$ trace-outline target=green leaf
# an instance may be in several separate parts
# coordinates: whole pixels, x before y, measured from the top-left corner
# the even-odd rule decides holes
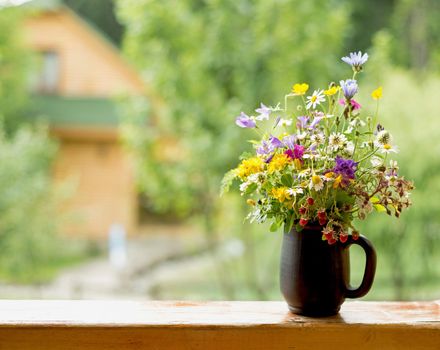
[[[379,212],[386,212],[386,209],[383,205],[379,204],[374,204],[373,206],[376,211]]]
[[[289,187],[293,186],[292,185],[292,180],[293,180],[292,176],[288,174],[284,174],[281,178],[281,182],[284,186]]]
[[[370,200],[371,203],[378,203],[380,201],[378,197],[374,196],[375,197],[371,197]]]
[[[246,194],[250,194],[254,192],[257,188],[257,184],[253,183],[249,185],[246,189],[244,193]]]
[[[294,223],[294,215],[290,215],[290,216],[286,221],[284,227],[284,232],[285,234],[289,232],[292,228]]]
[[[271,224],[270,228],[270,232],[276,232],[278,230],[279,226],[277,222],[275,221]]]
[[[236,177],[236,174],[235,169],[232,169],[225,174],[221,182],[220,195],[221,196],[229,191],[229,189],[232,183]]]

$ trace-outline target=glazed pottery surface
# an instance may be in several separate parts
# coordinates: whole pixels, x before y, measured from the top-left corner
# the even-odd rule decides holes
[[[376,254],[371,242],[361,235],[356,241],[351,235],[345,243],[338,242],[332,245],[322,239],[321,226],[309,226],[298,232],[294,227],[290,232],[284,234],[282,248],[280,271],[280,279],[281,291],[292,312],[308,316],[327,316],[337,314],[345,298],[359,298],[366,294],[371,288],[374,278],[376,266]],[[353,244],[359,244],[366,253],[366,264],[362,282],[358,288],[352,288],[349,283],[350,272],[349,247]]]

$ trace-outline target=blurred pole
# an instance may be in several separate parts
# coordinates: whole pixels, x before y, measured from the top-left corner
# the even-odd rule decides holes
[[[123,269],[126,265],[127,260],[126,239],[126,232],[123,226],[119,224],[112,224],[109,231],[108,238],[109,259],[110,263],[114,268],[119,269]]]

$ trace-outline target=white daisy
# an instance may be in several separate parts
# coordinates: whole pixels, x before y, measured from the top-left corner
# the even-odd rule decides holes
[[[382,145],[379,147],[381,152],[382,153],[386,154],[393,153],[398,153],[399,150],[398,150],[397,146],[387,143],[387,144]]]
[[[310,170],[308,167],[307,169],[301,170],[298,174],[298,178],[305,178],[310,174]]]
[[[299,194],[303,194],[303,189],[299,187],[294,187],[296,188],[291,188],[287,189],[287,193],[291,196],[295,197]]]
[[[293,122],[292,119],[285,119],[281,118],[278,123],[278,126],[291,126]]]
[[[308,109],[312,108],[315,109],[317,105],[321,104],[320,103],[325,101],[325,97],[323,93],[323,90],[315,90],[311,96],[307,96],[307,100],[308,100],[306,107]]]
[[[310,189],[314,189],[315,191],[319,191],[323,189],[324,185],[324,182],[322,177],[318,175],[314,174],[312,176],[310,180],[309,187]]]
[[[378,147],[382,146],[386,144],[391,144],[392,141],[392,137],[390,133],[386,130],[381,130],[376,136],[374,143]]]
[[[311,136],[312,145],[319,145],[324,144],[325,140],[325,135],[322,133],[318,133]]]
[[[340,133],[332,133],[329,137],[329,145],[332,150],[337,151],[338,149],[342,149],[347,141],[347,140],[346,136]]]
[[[353,154],[354,150],[354,143],[352,141],[348,141],[345,146],[345,148],[346,152],[350,154],[351,155]]]
[[[373,167],[378,167],[382,165],[383,163],[383,162],[382,158],[375,156],[373,156],[370,160],[371,163]]]

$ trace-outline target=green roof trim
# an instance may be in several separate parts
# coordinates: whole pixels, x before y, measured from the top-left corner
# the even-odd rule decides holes
[[[35,9],[42,10],[54,10],[58,9],[63,6],[63,4],[61,0],[33,0],[22,4],[22,6]]]
[[[85,97],[75,98],[71,97],[49,96],[38,95],[32,98],[31,103],[32,109],[31,114],[33,118],[37,118],[45,120],[52,126],[59,127],[79,127],[83,126],[96,127],[117,127],[120,120],[116,104],[114,100],[103,98],[89,98]]]

